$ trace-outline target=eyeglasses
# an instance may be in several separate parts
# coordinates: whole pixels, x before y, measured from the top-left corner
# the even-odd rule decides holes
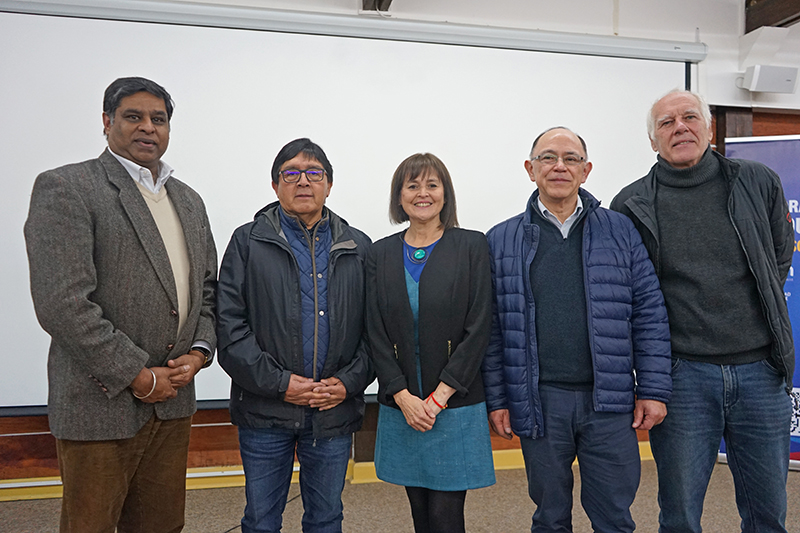
[[[319,169],[313,168],[305,170],[290,169],[284,170],[279,172],[284,182],[291,184],[298,183],[304,173],[309,182],[319,182],[324,179],[326,172],[324,169]]]
[[[537,160],[544,166],[555,166],[560,158],[565,166],[572,167],[576,166],[585,161],[585,158],[575,155],[570,154],[560,157],[551,153],[546,153],[532,158],[531,161]]]

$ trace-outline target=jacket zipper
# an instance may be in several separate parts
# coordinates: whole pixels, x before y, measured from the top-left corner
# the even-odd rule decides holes
[[[532,224],[530,228],[525,230],[521,250],[521,258],[523,262],[523,270],[522,275],[525,294],[524,314],[525,320],[525,328],[530,334],[531,341],[526,343],[525,351],[528,374],[528,396],[531,407],[532,428],[531,433],[532,438],[539,438],[539,417],[536,406],[540,405],[538,391],[538,383],[536,387],[537,393],[534,397],[533,369],[534,361],[531,344],[536,342],[535,311],[534,306],[534,317],[531,317],[530,309],[533,298],[530,280],[530,268],[538,249],[538,233],[534,238],[534,228]],[[528,241],[530,262],[525,252],[526,243]],[[538,358],[538,346],[537,348],[537,360]],[[538,359],[535,364],[538,366]]]
[[[398,353],[397,344],[393,344],[395,357],[397,359],[399,359]]]
[[[314,334],[312,378],[314,382],[318,381],[317,376],[318,352],[319,322],[319,302],[317,270],[316,260],[315,239],[318,227],[319,226],[315,226],[313,234],[309,234],[308,230],[303,228],[308,242],[311,256],[312,266],[312,276],[314,288]]]
[[[767,307],[759,284],[759,280],[755,273],[750,256],[746,248],[740,232],[734,220],[731,207],[732,197],[732,193],[734,185],[732,185],[727,204],[727,209],[729,217],[747,261],[749,270],[755,278],[761,308],[765,315],[765,321],[774,344],[780,338],[774,331],[773,327],[767,319]],[[773,358],[782,371],[787,382],[791,382],[792,377],[788,375],[788,371],[783,357]],[[776,352],[782,352],[780,345]]]
[[[448,359],[450,358],[451,354],[451,340],[448,340],[447,343],[447,355]]]

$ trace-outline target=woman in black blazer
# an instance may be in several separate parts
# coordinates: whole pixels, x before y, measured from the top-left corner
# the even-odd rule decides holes
[[[374,366],[378,376],[380,409],[375,454],[376,472],[380,479],[407,487],[416,532],[463,532],[465,490],[492,485],[495,481],[480,366],[489,340],[491,320],[491,281],[487,240],[482,233],[458,228],[455,196],[451,178],[444,164],[433,154],[416,154],[403,161],[394,174],[391,188],[390,217],[394,223],[409,222],[408,229],[375,242],[367,259],[367,324]]]

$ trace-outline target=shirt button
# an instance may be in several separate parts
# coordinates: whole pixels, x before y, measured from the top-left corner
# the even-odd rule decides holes
[[[174,344],[168,344],[166,348],[167,348],[168,351],[170,351],[174,348]]]
[[[316,237],[315,240],[318,241],[320,240],[319,237]]]
[[[178,314],[178,312],[174,309],[170,311],[170,314],[173,316],[177,316]]]
[[[322,316],[324,316],[325,312],[323,311],[319,311],[319,315]]]
[[[318,278],[320,278],[320,279],[324,276],[320,273],[317,274]]]
[[[300,423],[299,422],[295,422],[295,427],[299,427],[300,425]]]

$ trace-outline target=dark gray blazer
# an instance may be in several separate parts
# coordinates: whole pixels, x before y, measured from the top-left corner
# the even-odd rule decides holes
[[[217,260],[216,251],[204,205],[198,194],[172,176],[165,186],[183,227],[191,267],[190,280],[191,307],[182,332],[178,333],[177,295],[170,262],[155,221],[133,179],[107,149],[99,158],[47,171],[38,176],[34,185],[28,218],[24,229],[30,268],[31,288],[35,310],[41,326],[51,337],[48,365],[50,427],[55,438],[73,440],[106,440],[132,437],[155,412],[161,420],[190,416],[196,411],[194,381],[178,391],[177,397],[159,404],[145,404],[135,399],[128,387],[142,367],[165,366],[168,361],[188,352],[194,340],[205,340],[215,350],[214,311]]]

